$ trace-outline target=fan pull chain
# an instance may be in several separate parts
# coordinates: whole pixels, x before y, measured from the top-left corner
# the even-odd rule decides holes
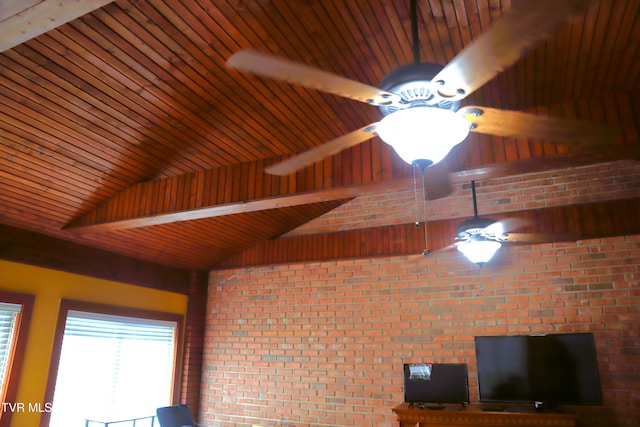
[[[417,167],[414,166],[412,167],[413,171],[413,185],[414,201],[414,205],[415,227],[419,229],[420,223],[420,218],[418,206],[418,195],[417,180],[416,171]]]
[[[427,248],[429,247],[428,243],[427,210],[426,191],[425,176],[424,169],[422,169],[422,199],[423,203],[424,225],[424,232],[425,248],[423,252],[425,256],[431,255],[431,251]]]

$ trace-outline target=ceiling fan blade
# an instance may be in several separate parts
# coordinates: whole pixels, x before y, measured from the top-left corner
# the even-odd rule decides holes
[[[508,243],[515,243],[532,244],[543,243],[566,242],[579,240],[580,237],[574,234],[568,233],[508,233],[505,238],[504,241]]]
[[[374,105],[388,105],[401,102],[401,98],[399,95],[389,92],[303,64],[279,57],[268,53],[248,49],[237,52],[227,60],[227,66],[235,70],[247,72],[251,74],[314,89],[347,98]]]
[[[593,123],[579,120],[514,111],[497,109],[485,107],[470,106],[459,109],[459,114],[463,115],[472,126],[470,131],[507,137],[532,139],[569,144],[584,147],[595,147],[608,144],[620,134],[620,130],[611,125],[600,123]]]
[[[424,171],[423,179],[424,181],[425,196],[426,200],[434,200],[446,197],[451,194],[453,190],[450,180],[450,176],[451,166],[445,158],[444,160],[432,166],[427,167]]]
[[[265,168],[264,172],[271,174],[284,176],[295,172],[316,162],[320,161],[341,151],[361,143],[375,136],[375,131],[377,123],[374,123],[322,144],[283,161]]]
[[[512,9],[480,36],[463,50],[431,80],[438,85],[433,88],[445,97],[464,98],[523,57],[528,49],[553,35],[562,24],[571,16],[587,9],[592,0],[537,0],[514,2]]]
[[[484,228],[483,233],[484,234],[499,236],[516,229],[521,228],[529,224],[529,221],[519,218],[507,218],[496,222]]]

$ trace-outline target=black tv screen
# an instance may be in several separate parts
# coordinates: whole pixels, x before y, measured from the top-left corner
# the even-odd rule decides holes
[[[413,403],[436,404],[463,404],[469,402],[469,397],[467,375],[467,364],[445,364],[447,363],[419,364],[404,364],[404,382],[405,402]]]
[[[548,404],[602,405],[602,399],[594,336],[590,333],[574,333],[536,336],[479,336],[475,338],[479,391],[480,402],[491,402],[532,403],[537,402]]]

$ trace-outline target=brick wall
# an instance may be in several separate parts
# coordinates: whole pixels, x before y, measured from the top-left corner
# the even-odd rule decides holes
[[[473,336],[480,335],[593,331],[595,335],[605,403],[602,407],[577,408],[583,415],[583,426],[639,426],[640,418],[640,235],[616,238],[504,248],[491,263],[480,269],[452,251],[427,258],[402,257],[274,266],[213,272],[210,277],[200,413],[200,423],[206,426],[281,426],[284,417],[291,426],[336,426],[389,427],[397,425],[391,409],[403,400],[402,364],[408,362],[463,362],[469,365],[471,401],[478,400]],[[341,218],[351,213],[366,221],[390,221],[385,199],[354,200],[339,219],[328,215],[307,227],[340,227]],[[615,179],[618,168],[613,167],[601,177],[619,185],[603,185],[603,192],[583,190],[573,197],[603,197],[604,192],[626,194],[639,191],[637,174],[627,182],[626,173]],[[574,174],[556,174],[540,176],[551,187],[563,179],[570,183]],[[546,193],[537,187],[521,184],[523,197]],[[486,184],[503,190],[518,179]],[[586,187],[594,188],[602,183],[590,178]]]

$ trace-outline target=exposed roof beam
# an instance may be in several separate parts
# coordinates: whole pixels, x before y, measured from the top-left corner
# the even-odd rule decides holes
[[[214,268],[220,269],[289,263],[325,261],[331,259],[418,255],[420,258],[425,246],[433,252],[451,245],[456,235],[456,226],[464,219],[446,219],[427,222],[428,243],[425,243],[424,222],[417,229],[413,223],[341,231],[337,232],[284,237],[276,239],[262,241],[238,255],[224,261]],[[510,217],[517,217],[527,220],[530,225],[516,232],[531,233],[543,233],[545,238],[550,238],[555,242],[563,242],[637,234],[640,233],[640,224],[637,220],[637,213],[640,209],[640,199],[635,198],[535,209],[505,214],[490,215],[492,219],[499,220]]]
[[[123,191],[92,212],[66,226],[65,230],[77,233],[98,233],[178,222],[321,202],[410,189],[413,184],[410,168],[403,164],[380,165],[367,174],[358,173],[358,178],[338,176],[330,170],[326,170],[321,163],[289,177],[280,177],[263,174],[263,162],[252,162],[139,183]],[[487,165],[471,169],[454,171],[450,175],[451,181],[457,183],[585,165],[622,159],[640,159],[640,145],[617,145],[602,151],[570,153],[548,158],[539,157],[519,161]],[[354,167],[341,169],[353,172],[362,170],[354,159]]]
[[[3,3],[0,9],[0,53],[27,41],[57,27],[104,6],[114,0],[13,0]]]

